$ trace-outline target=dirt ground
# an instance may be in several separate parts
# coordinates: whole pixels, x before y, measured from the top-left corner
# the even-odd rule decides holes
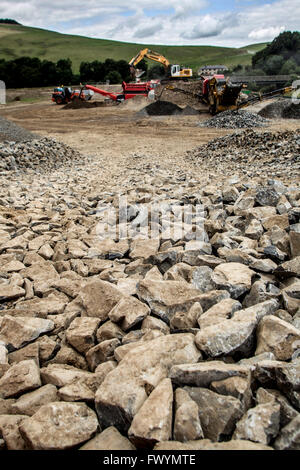
[[[82,152],[96,157],[101,167],[101,176],[108,182],[113,178],[118,179],[132,162],[128,164],[128,155],[137,154],[142,155],[143,163],[156,164],[167,169],[176,166],[187,172],[193,171],[184,157],[185,152],[206,143],[213,138],[222,136],[235,131],[230,129],[215,129],[197,127],[200,121],[208,119],[210,115],[204,110],[197,116],[163,116],[137,117],[135,113],[151,102],[144,98],[133,99],[118,106],[71,110],[58,106],[51,102],[51,89],[46,98],[46,89],[42,89],[41,101],[35,103],[27,104],[20,102],[12,102],[5,106],[0,106],[0,115],[37,134],[56,138]],[[293,130],[299,128],[299,120],[275,120],[267,127],[262,130]],[[261,102],[258,106],[247,107],[248,111],[256,111],[262,106]],[[93,100],[103,100],[103,97],[96,95]]]

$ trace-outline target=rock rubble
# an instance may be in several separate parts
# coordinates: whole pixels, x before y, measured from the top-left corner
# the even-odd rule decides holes
[[[300,375],[300,284],[300,254],[299,243],[300,185],[284,183],[280,179],[240,180],[232,177],[231,163],[256,157],[261,165],[263,158],[282,159],[295,172],[300,134],[247,131],[213,141],[190,154],[190,160],[200,162],[206,158],[227,165],[230,178],[206,180],[203,175],[185,174],[177,169],[152,168],[142,162],[124,177],[127,184],[120,189],[127,198],[127,210],[119,206],[120,180],[101,186],[94,162],[68,170],[68,166],[49,173],[5,172],[0,178],[0,445],[6,449],[79,449],[84,450],[149,448],[161,449],[299,449]],[[135,237],[140,222],[152,238]],[[150,224],[148,216],[155,205],[164,204]],[[231,147],[235,157],[224,159]],[[106,237],[108,227],[118,230]],[[184,225],[181,213],[184,206],[186,218]]]
[[[262,127],[267,126],[268,120],[261,116],[260,115],[243,110],[229,110],[220,113],[205,121],[199,124],[200,127],[223,128],[232,129],[239,128],[245,128]]]

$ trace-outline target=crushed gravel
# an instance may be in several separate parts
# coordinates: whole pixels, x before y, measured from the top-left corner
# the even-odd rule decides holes
[[[30,141],[34,139],[38,139],[38,136],[8,120],[1,116],[0,117],[0,142],[7,141],[19,142]]]
[[[199,123],[199,127],[222,128],[245,128],[262,127],[268,124],[268,120],[263,117],[253,113],[242,110],[229,110],[220,113],[217,115],[203,122]]]

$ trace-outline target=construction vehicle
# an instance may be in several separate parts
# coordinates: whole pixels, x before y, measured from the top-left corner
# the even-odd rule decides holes
[[[92,91],[96,93],[100,94],[113,101],[120,102],[133,98],[136,96],[143,96],[148,97],[149,93],[156,87],[156,83],[151,81],[140,83],[127,83],[123,81],[122,84],[122,92],[116,93],[106,91],[94,86],[90,85],[83,85],[83,91],[85,90]]]
[[[138,78],[142,75],[143,71],[135,68],[143,58],[147,58],[161,64],[165,67],[166,76],[165,80],[176,79],[182,79],[187,80],[193,76],[192,69],[177,65],[170,64],[170,62],[162,55],[147,48],[145,48],[138,53],[135,57],[131,59],[129,63],[131,70],[132,75],[134,78]]]
[[[67,104],[75,99],[80,99],[84,101],[89,101],[92,97],[94,93],[91,91],[85,90],[73,90],[69,87],[68,87],[60,86],[62,87],[58,87],[54,88],[54,90],[52,94],[52,101],[59,105],[63,104]]]
[[[198,98],[200,102],[208,106],[208,110],[212,115],[229,110],[236,110],[250,105],[256,102],[266,100],[273,97],[291,92],[294,89],[291,87],[287,87],[263,94],[259,94],[253,97],[251,97],[242,101],[240,93],[245,86],[244,84],[232,84],[229,79],[225,79],[225,75],[215,75],[212,77],[202,77],[199,81],[199,93],[190,92],[168,84],[165,88],[175,92],[181,92],[188,95],[191,95]],[[162,89],[161,96],[162,95],[163,91]]]

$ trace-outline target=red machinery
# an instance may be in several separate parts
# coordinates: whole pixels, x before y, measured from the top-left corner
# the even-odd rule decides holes
[[[75,99],[80,99],[83,101],[88,101],[92,98],[93,92],[91,91],[80,90],[78,89],[74,90],[68,87],[66,87],[60,86],[62,87],[57,87],[53,90],[52,97],[52,101],[59,105],[68,103],[74,100]]]
[[[118,94],[106,91],[96,87],[89,85],[85,85],[84,88],[88,90],[91,90],[115,101],[121,102],[128,99],[133,98],[138,95],[145,96],[147,97],[149,92],[154,88],[155,84],[150,82],[134,83],[127,83],[123,81],[122,85],[123,91]]]

